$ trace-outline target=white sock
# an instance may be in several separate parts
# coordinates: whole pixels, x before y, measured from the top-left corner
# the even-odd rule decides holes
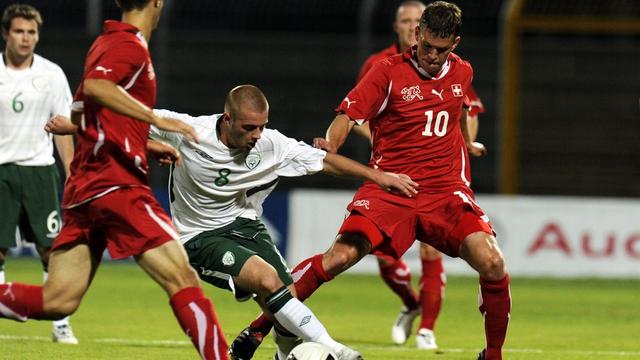
[[[53,325],[53,327],[58,327],[64,325],[70,326],[70,323],[68,315],[67,317],[63,318],[64,319],[52,321]],[[43,270],[43,282],[46,282],[48,278],[48,272],[44,272]]]
[[[4,284],[5,282],[5,272],[6,271],[2,270],[0,272],[0,284]]]
[[[333,340],[327,332],[326,329],[309,308],[297,299],[292,297],[278,312],[273,314],[278,321],[285,329],[302,338],[306,341],[311,341],[320,343],[328,347],[333,350],[341,348],[342,345]]]

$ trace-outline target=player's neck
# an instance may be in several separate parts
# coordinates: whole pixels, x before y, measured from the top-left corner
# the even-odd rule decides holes
[[[17,70],[21,70],[28,69],[33,64],[34,54],[32,53],[26,56],[21,56],[5,49],[5,52],[3,52],[3,59],[6,67],[12,69]]]
[[[142,11],[131,11],[123,13],[121,22],[129,24],[133,26],[140,30],[141,33],[146,41],[149,43],[153,29],[153,20]]]

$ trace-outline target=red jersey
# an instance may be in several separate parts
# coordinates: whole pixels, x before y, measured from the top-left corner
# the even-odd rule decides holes
[[[376,64],[394,55],[400,54],[399,44],[396,43],[384,49],[369,56],[364,63],[359,71],[356,83],[360,81],[369,70]],[[485,112],[484,106],[481,100],[478,96],[472,85],[466,94],[469,99],[469,103],[468,116],[474,116]]]
[[[375,65],[346,97],[336,110],[344,113],[357,122],[369,121],[373,142],[370,166],[386,171],[407,174],[425,190],[461,185],[468,186],[468,156],[460,128],[460,117],[463,105],[469,107],[467,95],[474,74],[471,65],[452,52],[438,75],[433,78],[420,68],[414,57],[415,46],[403,54],[393,56]]]
[[[147,170],[146,145],[149,129],[149,124],[114,112],[84,97],[81,84],[76,93],[75,102],[82,102],[84,107],[84,120],[77,133],[77,142],[71,169],[71,175],[65,185],[63,208],[70,208],[91,200],[119,188],[133,186],[148,186]],[[154,107],[156,99],[156,85],[154,72],[146,42],[139,30],[131,25],[117,21],[107,20],[104,25],[104,31],[93,43],[86,57],[83,79],[106,79],[122,87],[130,95],[150,108]]]

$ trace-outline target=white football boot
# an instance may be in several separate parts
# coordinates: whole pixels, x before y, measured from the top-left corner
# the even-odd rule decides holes
[[[54,343],[69,344],[74,345],[78,344],[78,340],[74,335],[71,327],[69,323],[65,323],[59,324],[54,323],[52,329],[52,339]]]
[[[416,348],[423,350],[434,350],[438,348],[436,342],[435,335],[433,331],[425,328],[420,328],[416,337]]]
[[[415,319],[420,313],[420,308],[413,310],[409,310],[403,306],[391,330],[391,335],[393,343],[398,345],[405,344],[411,332],[412,326]]]

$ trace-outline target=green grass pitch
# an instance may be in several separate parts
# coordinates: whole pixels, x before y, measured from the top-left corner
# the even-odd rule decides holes
[[[103,264],[77,313],[72,318],[73,328],[80,342],[78,346],[53,344],[50,340],[50,322],[33,321],[23,324],[5,320],[0,321],[0,359],[197,359],[197,354],[180,330],[168,305],[168,300],[162,290],[131,262],[108,262]],[[512,278],[513,311],[504,353],[506,359],[617,359],[640,359],[640,280],[569,280],[516,278]],[[449,277],[445,302],[436,329],[439,352],[416,350],[413,336],[405,346],[393,346],[390,341],[390,327],[401,305],[377,276],[350,275],[346,274],[320,288],[307,302],[336,339],[361,351],[366,360],[413,359],[438,359],[442,360],[473,359],[484,344],[481,317],[477,310],[477,279],[464,277]],[[208,294],[213,300],[229,342],[259,311],[254,303],[235,303],[230,294],[205,285]],[[33,260],[9,259],[6,264],[8,281],[39,282],[41,278],[40,263]],[[275,348],[269,336],[253,359],[270,360]]]

